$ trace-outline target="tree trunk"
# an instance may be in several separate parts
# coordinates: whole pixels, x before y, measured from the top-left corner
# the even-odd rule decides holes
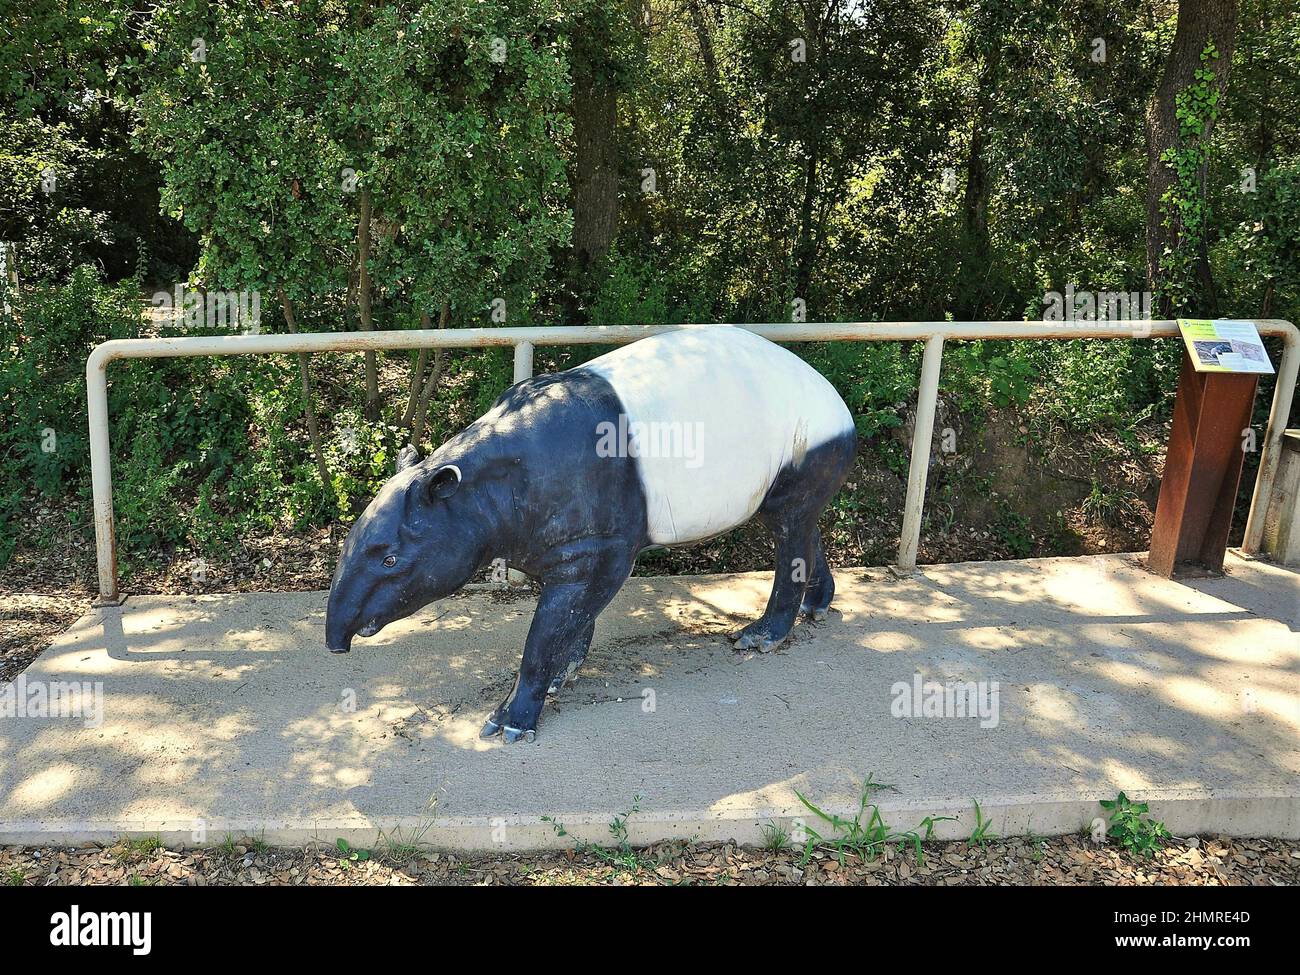
[[[571,187],[574,219],[572,243],[578,272],[583,272],[607,253],[613,241],[617,227],[618,199],[617,97],[615,91],[607,84],[597,79],[587,65],[575,68],[572,107],[575,147]]]
[[[300,374],[303,408],[309,434],[322,484],[328,494],[332,495],[332,481],[325,461],[318,420],[314,407],[314,398],[307,354],[298,352],[297,357]],[[292,303],[282,286],[278,291],[287,328],[293,334],[297,333],[296,323]]]
[[[972,320],[986,318],[985,287],[992,259],[988,221],[988,212],[991,193],[991,181],[985,155],[987,119],[992,110],[994,93],[998,85],[1001,51],[996,45],[986,58],[979,77],[967,164],[963,203],[964,261],[961,271],[956,305],[962,318]]]
[[[978,267],[987,267],[990,254],[988,215],[990,183],[987,165],[984,159],[985,137],[982,126],[977,122],[971,141],[963,203],[963,222],[966,237],[971,247],[974,264]]]
[[[1164,196],[1176,183],[1176,173],[1162,158],[1165,152],[1180,147],[1176,97],[1195,81],[1195,73],[1201,66],[1201,55],[1209,42],[1213,43],[1219,55],[1212,63],[1215,90],[1222,95],[1229,71],[1234,47],[1239,0],[1179,0],[1175,34],[1159,85],[1146,113],[1148,171],[1146,235],[1147,281],[1149,290],[1158,291],[1163,281],[1162,265],[1167,253],[1177,249],[1181,227],[1165,206]],[[1196,256],[1196,274],[1209,314],[1214,301],[1214,291],[1207,250],[1203,240]],[[1156,314],[1166,318],[1172,310],[1169,297],[1161,294]],[[1198,178],[1200,197],[1205,199],[1205,173],[1203,166]],[[1196,138],[1207,143],[1212,133],[1208,127]]]
[[[361,329],[365,331],[373,330],[371,298],[371,284],[368,267],[370,253],[371,213],[372,202],[370,191],[367,187],[361,191],[358,234],[359,296],[359,312]],[[364,354],[366,388],[364,414],[368,420],[375,421],[380,418],[376,353],[367,350]]]
[[[615,92],[605,87],[576,80],[573,89],[573,190],[573,253],[581,270],[586,270],[610,250],[619,217],[619,171],[617,165],[616,127],[619,116]]]
[[[819,168],[818,147],[814,145],[806,148],[806,156],[804,170],[804,188],[799,214],[800,225],[795,250],[795,297],[808,301],[812,275],[820,242],[814,224],[814,211],[819,189],[818,172]]]
[[[434,351],[434,362],[433,369],[419,394],[410,427],[410,443],[418,447],[423,434],[430,400],[439,382],[445,367],[444,350],[439,348]],[[440,315],[438,328],[446,328],[449,320],[450,308],[449,302],[444,302]],[[427,328],[432,326],[427,312],[422,312],[422,327]]]
[[[429,349],[420,349],[415,367],[411,374],[407,405],[402,416],[401,425],[409,427],[412,421],[421,390],[429,356]],[[427,313],[422,313],[422,327],[431,327],[426,324],[429,320]]]
[[[712,36],[713,30],[706,12],[700,0],[687,0],[693,30],[696,35],[710,97],[715,109],[721,114],[723,102],[719,71]]]

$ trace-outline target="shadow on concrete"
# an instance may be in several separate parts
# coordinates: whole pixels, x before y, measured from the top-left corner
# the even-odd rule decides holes
[[[985,800],[994,795],[1100,795],[1161,790],[1290,795],[1300,777],[1300,649],[1295,626],[1300,576],[1275,566],[1232,559],[1228,577],[1177,584],[1148,575],[1127,556],[931,566],[903,581],[877,570],[841,570],[835,615],[822,624],[802,623],[780,653],[738,657],[725,635],[762,611],[770,576],[633,578],[601,619],[592,653],[578,680],[548,705],[536,744],[507,746],[476,737],[484,716],[509,689],[533,604],[483,591],[448,599],[337,656],[323,649],[324,593],[135,598],[80,620],[27,670],[28,681],[102,680],[107,704],[102,725],[89,729],[74,719],[20,718],[0,720],[0,821],[419,817],[432,807],[449,816],[557,816],[628,808],[636,795],[657,811],[783,807],[796,804],[795,789],[830,805],[851,805],[867,773],[905,799]],[[897,685],[910,686],[917,675],[924,681],[998,683],[998,718],[896,716]]]

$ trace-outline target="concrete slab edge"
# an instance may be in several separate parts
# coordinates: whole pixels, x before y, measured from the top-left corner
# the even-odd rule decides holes
[[[452,852],[515,852],[570,848],[583,844],[614,845],[609,826],[622,809],[605,813],[557,814],[551,822],[539,816],[465,817],[378,817],[180,820],[18,821],[0,822],[0,845],[67,846],[156,837],[168,846],[216,846],[227,838],[255,838],[275,847],[334,846],[340,837],[357,849],[382,849],[387,842]],[[1300,795],[1215,795],[1204,793],[1134,793],[1129,798],[1150,803],[1151,818],[1163,821],[1175,836],[1208,835],[1300,839]],[[803,807],[766,808],[634,813],[627,821],[628,839],[635,847],[666,840],[705,842],[732,841],[745,845],[762,846],[773,823],[791,836],[800,825],[827,836],[834,831]],[[980,800],[980,810],[992,836],[1052,836],[1081,832],[1102,812],[1096,798],[1007,796]],[[877,803],[882,817],[894,833],[925,832],[924,820],[933,818],[933,839],[967,840],[976,826],[975,808],[970,800],[912,801],[883,799]],[[857,808],[826,808],[826,812],[851,819]]]

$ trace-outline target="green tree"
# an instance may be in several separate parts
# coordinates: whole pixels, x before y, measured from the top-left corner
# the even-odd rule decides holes
[[[556,10],[517,1],[440,0],[416,5],[318,2],[269,7],[255,1],[213,6],[192,0],[162,3],[152,20],[140,107],[144,144],[163,168],[165,205],[199,234],[203,247],[196,278],[209,286],[267,292],[277,297],[290,328],[300,316],[321,327],[355,307],[363,328],[373,327],[377,301],[390,306],[384,323],[397,327],[438,318],[487,323],[495,306],[516,322],[523,316],[554,246],[568,235],[569,219],[562,200],[563,159],[557,145],[566,133],[566,17]],[[426,356],[420,357],[404,419],[416,408]],[[366,408],[376,418],[373,359],[367,367]],[[319,434],[312,432],[323,480],[329,482]]]

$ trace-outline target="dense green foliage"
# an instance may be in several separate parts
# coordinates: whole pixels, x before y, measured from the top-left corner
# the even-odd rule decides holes
[[[147,149],[161,162],[165,204],[203,239],[198,278],[219,287],[274,292],[283,285],[290,297],[314,310],[341,300],[353,271],[359,193],[370,191],[377,230],[369,269],[379,300],[410,312],[436,310],[448,299],[457,317],[483,319],[491,298],[524,304],[546,266],[548,251],[568,234],[562,191],[564,164],[557,142],[566,133],[567,76],[557,35],[562,19],[531,3],[446,2],[392,6],[306,2],[281,11],[256,2],[215,5],[184,0],[160,5],[147,35],[138,109]],[[504,39],[503,61],[493,61],[493,39]]]
[[[144,9],[111,0],[34,0],[8,12],[0,33],[0,237],[17,245],[23,288],[0,327],[0,560],[12,549],[23,504],[39,496],[85,499],[88,479],[82,363],[104,337],[195,331],[193,324],[142,319],[141,298],[176,285],[259,293],[263,328],[332,329],[551,323],[1042,318],[1052,291],[1154,293],[1181,314],[1200,314],[1212,298],[1219,315],[1300,318],[1300,23],[1295,0],[1243,0],[1230,56],[1206,48],[1196,83],[1178,94],[1179,144],[1162,160],[1178,177],[1163,204],[1185,231],[1153,282],[1147,281],[1145,117],[1175,30],[1175,1],[1019,0],[753,0],[742,5],[705,0],[439,0],[377,3],[360,0],[166,0]],[[313,458],[298,367],[289,358],[114,365],[110,382],[121,546],[129,556],[177,543],[216,551],[242,533],[346,520],[379,483],[411,429],[422,373],[406,384],[415,355],[384,355],[368,380],[353,357],[314,358],[320,439]],[[1069,429],[1117,428],[1166,415],[1179,360],[1173,343],[984,343],[948,349],[943,387],[961,411],[1022,407]],[[876,451],[897,468],[888,433],[915,387],[919,349],[883,344],[802,349],[842,392]],[[510,380],[510,365],[496,351],[448,355],[420,439],[431,445],[484,408]],[[617,178],[617,221],[599,260],[580,268],[571,252],[584,146],[605,145]],[[612,94],[617,123],[592,127],[577,107],[589,86]],[[538,368],[562,368],[595,350],[546,350]],[[369,400],[366,384],[383,384],[381,409]]]

